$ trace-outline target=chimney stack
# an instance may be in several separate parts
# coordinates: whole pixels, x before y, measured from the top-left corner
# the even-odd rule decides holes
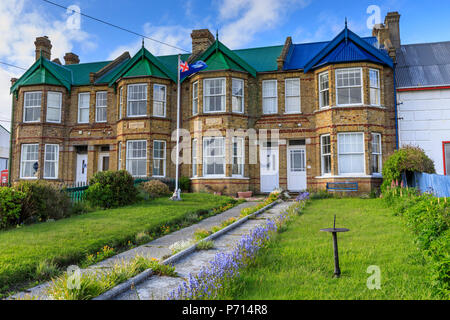
[[[398,50],[401,46],[400,29],[399,24],[400,18],[400,14],[397,12],[389,12],[385,18],[385,25],[388,30],[390,39],[394,48]]]
[[[68,65],[79,64],[80,60],[78,56],[79,55],[77,55],[73,53],[66,53],[64,57],[65,63],[65,65]]]
[[[51,60],[51,51],[52,47],[51,42],[47,36],[42,36],[44,37],[37,37],[34,43],[35,45],[36,51],[35,49],[36,57],[36,61],[40,58],[41,54],[46,59]]]
[[[196,55],[204,51],[209,48],[210,45],[214,43],[215,39],[215,38],[208,29],[201,29],[199,30],[193,30],[191,34],[192,42],[192,55]]]

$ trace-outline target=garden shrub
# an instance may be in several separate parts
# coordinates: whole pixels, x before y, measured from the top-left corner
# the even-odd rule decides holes
[[[190,192],[191,188],[191,182],[190,178],[186,177],[181,177],[179,181],[179,186],[181,190],[186,192]]]
[[[383,174],[384,182],[383,180],[382,191],[386,190],[388,186],[392,184],[393,181],[400,181],[402,177],[402,173],[420,172],[433,174],[436,173],[433,160],[430,159],[421,148],[413,146],[407,146],[397,151],[387,159],[383,166]]]
[[[152,198],[155,198],[170,195],[171,191],[170,193],[169,187],[166,184],[161,181],[157,180],[150,180],[152,181],[148,181],[141,184],[141,188]]]
[[[389,187],[383,192],[383,197],[387,204],[394,208],[395,214],[403,218],[407,226],[412,230],[415,235],[416,242],[424,257],[431,267],[431,272],[430,281],[437,293],[445,298],[450,298],[450,200],[437,198],[429,194],[424,194],[420,195],[416,189],[397,187],[399,186]]]
[[[94,175],[90,182],[90,185],[86,192],[86,199],[94,206],[98,206],[104,208],[111,208],[123,206],[131,204],[135,202],[137,197],[137,190],[134,184],[134,179],[128,171],[124,170],[118,171],[109,171],[99,172]]]
[[[62,191],[59,187],[44,180],[32,181],[34,182],[24,181],[20,182],[15,188],[25,194],[22,204],[21,216],[20,223],[25,223],[42,222],[51,219],[60,219],[68,217],[71,212],[71,205],[70,200],[66,193]]]
[[[16,225],[20,223],[21,212],[22,208],[22,203],[26,195],[22,192],[9,187],[2,187],[0,190],[0,229],[7,228],[7,227]]]

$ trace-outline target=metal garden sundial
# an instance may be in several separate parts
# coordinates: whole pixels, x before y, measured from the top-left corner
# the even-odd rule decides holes
[[[341,274],[341,271],[339,265],[338,245],[337,242],[337,233],[341,233],[350,231],[349,229],[343,228],[336,228],[336,215],[334,215],[334,221],[333,228],[322,229],[319,231],[332,233],[333,238],[334,256],[335,267],[334,274],[335,278],[339,278]]]

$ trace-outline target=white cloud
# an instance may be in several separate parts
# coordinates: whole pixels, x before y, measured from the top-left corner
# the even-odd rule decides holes
[[[231,48],[235,48],[240,47],[252,41],[255,35],[272,29],[280,25],[285,20],[289,13],[307,6],[312,0],[224,0],[220,3],[219,20],[222,24],[221,33],[221,41]]]
[[[38,7],[34,1],[28,0],[9,0],[0,2],[0,40],[0,61],[27,68],[35,61],[35,49],[34,42],[36,37],[46,35],[50,38],[53,46],[52,51],[52,59],[58,57],[61,61],[65,53],[72,51],[74,43],[82,43],[81,50],[87,50],[95,48],[95,44],[92,40],[92,36],[82,30],[74,30],[67,28],[66,21],[68,16],[64,13],[56,19],[43,11],[43,7]],[[6,127],[10,128],[10,123],[1,120],[10,118],[11,108],[11,97],[9,93],[10,83],[10,77],[19,77],[23,72],[21,70],[0,65],[0,122]]]

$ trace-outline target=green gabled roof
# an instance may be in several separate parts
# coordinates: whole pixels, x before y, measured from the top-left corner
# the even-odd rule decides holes
[[[244,60],[248,62],[257,72],[265,72],[274,71],[278,70],[277,59],[281,54],[284,45],[279,45],[275,46],[272,46],[255,48],[234,50],[232,51]]]
[[[109,82],[109,86],[112,86],[118,79],[122,77],[141,76],[156,76],[165,78],[170,79],[176,82],[178,77],[174,74],[159,60],[154,56],[143,46],[140,51],[131,59],[126,62],[111,75],[111,79]]]
[[[41,56],[32,66],[31,68],[26,71],[24,75],[21,76],[11,88],[11,93],[15,92],[20,86],[29,85],[45,84],[56,85],[61,85],[67,88],[68,92],[71,90],[72,78],[72,72],[65,67],[52,62],[46,59]]]
[[[72,71],[73,76],[73,80],[72,85],[76,86],[90,84],[90,73],[95,73],[97,72],[107,65],[113,61],[100,61],[102,62],[83,63],[79,64],[65,65],[64,67]],[[107,83],[106,81],[102,83]]]
[[[226,70],[230,69],[249,72],[255,78],[257,71],[250,65],[244,60],[231,50],[229,49],[223,44],[217,40],[197,59],[204,61],[208,64],[208,68],[204,70]]]

